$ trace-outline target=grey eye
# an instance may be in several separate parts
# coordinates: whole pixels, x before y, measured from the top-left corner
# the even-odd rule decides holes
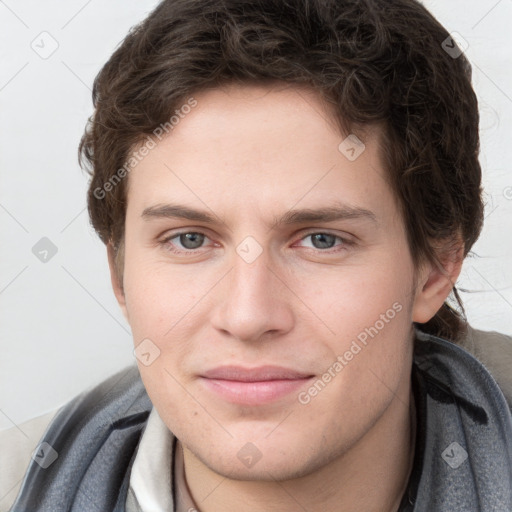
[[[185,233],[179,235],[179,241],[182,246],[187,249],[196,249],[200,247],[204,241],[205,236],[203,234],[191,232],[192,233]]]
[[[336,236],[324,233],[317,233],[315,234],[309,235],[312,241],[314,247],[319,249],[326,248],[333,248],[337,237]]]

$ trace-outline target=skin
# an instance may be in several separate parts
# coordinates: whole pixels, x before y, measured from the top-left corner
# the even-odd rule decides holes
[[[234,85],[193,95],[199,104],[130,172],[126,221],[123,283],[116,276],[113,251],[109,248],[112,282],[116,296],[133,332],[135,346],[148,337],[161,353],[149,366],[139,363],[140,373],[149,395],[161,418],[183,445],[186,480],[200,511],[393,511],[397,509],[411,469],[414,437],[414,406],[411,393],[412,323],[428,321],[443,304],[459,273],[461,262],[447,262],[445,275],[428,263],[416,269],[410,256],[404,225],[393,193],[387,184],[379,150],[379,127],[367,127],[363,138],[366,149],[355,161],[349,161],[337,148],[345,138],[334,126],[330,112],[314,92],[291,86]],[[298,400],[298,393],[309,389],[312,382],[273,403],[251,406],[230,403],[208,390],[199,376],[206,370],[226,363],[249,367],[271,364],[304,371],[318,379],[349,349],[360,333],[377,322],[395,303],[402,308],[306,405]],[[273,225],[274,221],[291,210],[340,205],[371,211],[373,217],[344,218],[333,221],[311,221],[288,225]],[[171,203],[205,211],[214,217],[215,223],[142,213]],[[248,264],[235,249],[248,236],[253,237],[263,252]],[[247,468],[236,455],[247,442],[256,445],[262,459]],[[205,234],[193,247],[175,234],[183,232]],[[327,246],[315,245],[314,233],[328,233]]]

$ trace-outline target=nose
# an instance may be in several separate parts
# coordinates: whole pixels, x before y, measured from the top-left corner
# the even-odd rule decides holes
[[[271,335],[275,337],[284,334],[292,329],[294,321],[292,306],[292,299],[293,295],[279,271],[268,258],[268,254],[264,251],[255,261],[247,262],[237,254],[234,255],[234,262],[231,270],[226,276],[218,290],[218,294],[215,301],[216,305],[212,319],[213,326],[224,333],[244,342],[258,341]]]

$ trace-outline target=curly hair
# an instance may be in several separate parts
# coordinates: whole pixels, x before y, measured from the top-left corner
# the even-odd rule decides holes
[[[286,82],[310,88],[331,105],[335,120],[342,133],[356,132],[358,127],[379,123],[383,128],[382,156],[389,180],[400,206],[406,228],[409,247],[414,262],[429,261],[440,266],[440,248],[449,244],[462,244],[465,257],[479,236],[483,221],[477,99],[471,83],[471,67],[464,54],[448,52],[446,47],[457,47],[447,31],[417,0],[164,0],[139,24],[132,29],[95,78],[93,89],[94,114],[89,120],[79,147],[79,162],[92,175],[88,192],[88,209],[92,224],[103,242],[112,244],[118,255],[122,253],[127,191],[126,164],[134,149],[161,126],[168,124],[170,114],[189,100],[192,94],[231,82],[243,84],[250,83]],[[461,312],[446,302],[433,318],[420,328],[430,333],[456,341],[465,326],[462,303],[454,286],[453,291]]]

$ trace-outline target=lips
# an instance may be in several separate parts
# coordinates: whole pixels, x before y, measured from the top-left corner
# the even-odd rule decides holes
[[[214,368],[205,372],[201,376],[201,381],[207,390],[229,402],[246,405],[258,405],[276,401],[283,398],[304,385],[313,375],[287,368],[269,365],[255,368],[246,368],[238,366],[225,366]]]
[[[293,380],[311,377],[311,374],[307,374],[302,372],[282,367],[268,365],[255,368],[245,368],[237,366],[224,366],[215,368],[204,372],[203,377],[211,379],[216,379],[246,382],[251,382],[277,380]]]

